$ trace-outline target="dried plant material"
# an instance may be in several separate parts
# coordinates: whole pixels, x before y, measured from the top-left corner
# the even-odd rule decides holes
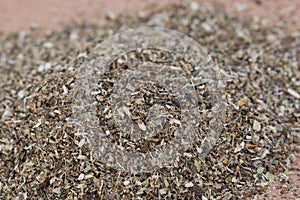
[[[196,166],[197,172],[200,172],[202,165],[201,163],[195,160],[194,165]]]
[[[237,102],[238,106],[240,106],[240,107],[246,104],[248,99],[245,97],[241,99]]]
[[[78,148],[79,146],[81,148],[85,143],[85,138],[82,138],[78,144]]]
[[[189,182],[185,184],[185,187],[189,188],[194,186],[195,185],[191,182]]]
[[[252,20],[242,23],[233,16],[215,7],[203,8],[195,2],[189,2],[182,5],[174,5],[158,10],[148,10],[130,15],[115,16],[101,24],[71,25],[60,31],[50,33],[46,36],[38,37],[30,33],[17,33],[0,42],[0,199],[31,199],[37,197],[44,199],[143,199],[253,199],[258,195],[267,194],[266,198],[271,197],[266,188],[272,183],[281,183],[274,189],[292,195],[289,199],[299,196],[299,186],[293,184],[288,175],[297,175],[297,169],[289,167],[293,160],[292,154],[299,155],[299,70],[300,55],[299,42],[299,33],[283,27],[262,28],[259,19]],[[154,172],[133,174],[117,171],[93,156],[84,137],[88,134],[84,129],[76,131],[72,122],[72,100],[81,94],[73,88],[80,66],[90,55],[95,45],[114,33],[129,27],[152,26],[154,25],[171,28],[188,35],[201,43],[216,62],[222,65],[221,71],[225,84],[224,102],[229,106],[223,132],[213,148],[204,160],[199,158],[203,150],[197,142],[180,157],[164,168],[159,169]],[[121,136],[112,129],[107,128],[104,135],[126,151],[134,148],[142,152],[170,142],[176,133],[170,131],[183,124],[178,114],[179,110],[174,102],[171,95],[167,95],[155,85],[148,84],[141,87],[138,93],[131,92],[136,99],[118,111],[120,118],[133,118],[134,124],[147,132],[150,123],[155,125],[168,124],[165,131],[145,142],[140,139],[129,140],[131,135],[125,133]],[[183,69],[184,74],[193,74],[194,68],[182,59],[174,60],[162,52],[140,49],[135,53],[128,53],[127,61],[123,56],[110,66],[114,69],[124,70],[144,62],[149,62],[169,66],[176,71]],[[199,92],[199,140],[202,141],[207,132],[208,121],[218,114],[218,108],[212,109],[209,100],[210,96],[205,87],[206,81],[191,76],[191,86]],[[92,104],[95,111],[99,112],[99,127],[114,127],[113,116],[106,102],[113,80],[108,78],[99,83],[107,90],[90,91],[95,98],[96,104]],[[149,111],[145,104],[162,97],[168,103]],[[83,120],[90,120],[89,116],[81,116]],[[149,115],[153,120],[147,124]],[[165,112],[155,115],[157,110]],[[131,158],[123,157],[125,161]]]
[[[83,176],[85,175],[81,173],[78,177],[79,182],[80,181],[83,180],[85,176]]]
[[[131,182],[127,180],[123,182],[124,186],[128,186],[130,183]]]
[[[235,147],[234,153],[240,152],[240,151],[244,149],[245,145],[245,144],[243,141],[241,144],[237,145],[236,149]]]
[[[266,174],[267,179],[271,182],[273,182],[275,179],[275,177],[272,173],[268,172]]]
[[[126,107],[125,106],[121,108],[123,109],[123,110],[128,117],[132,117],[131,116],[130,110]]]
[[[146,127],[144,123],[141,121],[139,121],[138,124],[139,128],[143,131],[146,131]]]
[[[256,120],[254,120],[253,125],[253,130],[258,131],[262,130],[261,129],[261,124]]]
[[[234,176],[231,180],[232,183],[237,183],[238,181]]]
[[[167,189],[163,188],[164,189],[160,189],[159,192],[162,196],[163,195],[167,194]]]
[[[293,96],[298,99],[300,99],[300,94],[296,91],[291,88],[287,88],[289,89],[287,90],[289,94]]]

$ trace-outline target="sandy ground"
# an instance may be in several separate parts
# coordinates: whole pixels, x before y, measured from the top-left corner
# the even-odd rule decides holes
[[[0,0],[0,38],[4,38],[10,33],[22,30],[28,30],[33,27],[38,28],[39,35],[49,31],[61,28],[63,25],[73,21],[78,22],[85,21],[94,22],[104,17],[108,12],[119,13],[125,13],[141,9],[152,4],[159,0],[150,0],[146,1],[140,0],[112,0],[108,1],[102,0]],[[224,5],[225,9],[236,14],[242,19],[254,17],[259,17],[264,19],[264,26],[271,26],[278,22],[278,19],[284,19],[286,25],[290,26],[291,29],[300,30],[300,0],[274,0],[270,1],[250,0],[199,0],[202,4],[213,3]],[[291,179],[299,185],[300,185],[299,178],[295,174]],[[300,169],[300,160],[297,156],[297,162],[294,167]],[[163,4],[175,2],[170,0],[158,1]],[[277,192],[273,188],[272,193]]]

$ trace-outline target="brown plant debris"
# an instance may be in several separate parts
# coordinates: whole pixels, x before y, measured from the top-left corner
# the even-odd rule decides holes
[[[267,185],[272,182],[279,182],[284,195],[299,195],[299,188],[289,181],[290,166],[299,155],[300,77],[300,47],[299,32],[292,32],[286,27],[262,28],[258,19],[242,23],[233,16],[216,7],[201,8],[194,3],[186,3],[181,5],[171,5],[159,10],[147,10],[127,16],[119,16],[100,25],[81,24],[68,26],[63,30],[37,38],[31,33],[22,32],[11,35],[0,43],[0,199],[92,199],[252,199],[257,195],[266,193]],[[114,33],[127,28],[142,26],[159,26],[176,30],[192,37],[207,49],[215,61],[221,65],[226,85],[225,93],[228,109],[223,131],[214,148],[203,161],[197,155],[197,143],[178,160],[174,161],[170,166],[148,173],[131,174],[114,170],[93,157],[89,151],[88,144],[80,132],[76,132],[72,123],[72,101],[74,82],[78,67],[90,53],[95,45]],[[139,95],[145,95],[140,93],[130,107],[123,109],[124,113],[134,117],[141,130],[145,129],[144,121],[148,115],[135,116],[133,105],[141,110],[145,109]],[[154,85],[145,85],[142,91],[156,97],[172,102],[172,96],[156,93],[161,89]],[[178,126],[176,106],[174,104],[173,125],[166,128],[167,134],[158,135],[157,139],[172,137],[168,130],[173,126]],[[144,152],[156,142],[142,145],[137,141],[133,141]],[[102,96],[98,95],[98,102],[103,101]],[[118,140],[112,135],[111,140]],[[111,84],[102,80],[106,84]]]

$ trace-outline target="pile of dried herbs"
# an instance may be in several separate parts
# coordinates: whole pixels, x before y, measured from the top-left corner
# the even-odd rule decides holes
[[[45,198],[50,199],[176,199],[251,199],[266,192],[267,186],[274,181],[279,182],[283,192],[287,195],[299,196],[299,187],[292,185],[289,179],[290,165],[299,153],[300,79],[300,33],[286,27],[262,28],[257,18],[242,23],[233,16],[215,7],[199,7],[195,2],[178,5],[170,5],[161,9],[145,10],[134,14],[108,19],[104,24],[94,25],[85,24],[68,26],[63,30],[37,38],[31,33],[19,32],[0,42],[0,198],[7,199]],[[215,147],[203,161],[197,157],[197,144],[170,166],[148,173],[131,174],[117,171],[102,164],[101,160],[94,158],[91,154],[85,139],[75,129],[71,122],[73,89],[76,73],[79,66],[90,53],[95,45],[114,33],[131,27],[158,26],[173,29],[193,37],[209,51],[215,62],[221,64],[226,83],[226,101],[228,108],[223,132]]]

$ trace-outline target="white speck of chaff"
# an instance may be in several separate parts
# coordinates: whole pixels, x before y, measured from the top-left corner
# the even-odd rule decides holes
[[[131,114],[128,108],[129,107],[123,106],[122,108],[126,115],[129,117],[131,116]]]
[[[130,184],[130,182],[131,181],[127,180],[123,182],[124,186],[126,186]]]
[[[181,122],[179,120],[175,119],[171,119],[170,122],[170,124],[176,124],[181,125]]]
[[[10,113],[10,111],[9,110],[5,110],[3,114],[2,115],[2,119],[5,119]]]
[[[144,123],[143,122],[139,122],[138,125],[141,130],[146,131],[146,127]]]
[[[210,25],[206,23],[202,23],[201,27],[207,32],[212,32],[213,30]]]
[[[22,99],[24,98],[25,94],[23,90],[20,90],[17,95],[18,95],[19,98]]]
[[[244,149],[245,145],[245,142],[242,142],[235,148],[234,153],[235,153],[239,152]]]
[[[296,91],[291,88],[290,88],[286,91],[288,91],[288,93],[298,99],[300,99],[300,94]]]
[[[85,138],[82,138],[78,144],[78,148],[79,146],[81,148],[85,143]]]
[[[80,155],[76,158],[80,160],[85,160],[86,158],[86,156],[82,155]]]
[[[253,130],[258,131],[262,130],[261,129],[261,125],[258,121],[254,120],[253,126]]]
[[[43,64],[42,64],[38,67],[38,71],[41,72],[49,70],[51,67],[51,63],[47,62],[49,63]]]
[[[84,179],[85,176],[82,172],[78,177],[79,182],[80,181]]]
[[[61,86],[63,87],[63,92],[64,90],[63,94],[64,96],[68,94],[68,89],[65,85]]]
[[[194,186],[195,185],[191,182],[189,182],[185,184],[185,187],[189,188]]]
[[[77,32],[73,31],[73,33],[72,31],[69,37],[69,39],[70,41],[79,39],[79,36]]]
[[[42,124],[42,120],[40,119],[38,119],[38,121],[36,125],[34,126],[33,127],[33,128],[37,128],[38,127]]]

